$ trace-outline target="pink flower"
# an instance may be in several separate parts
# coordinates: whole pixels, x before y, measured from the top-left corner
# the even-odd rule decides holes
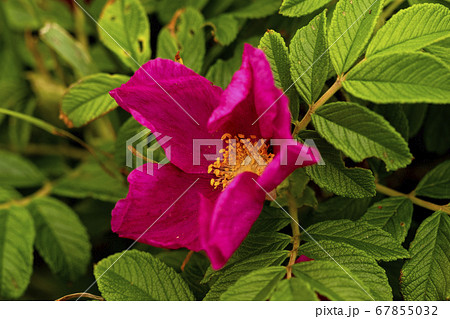
[[[122,237],[137,239],[143,243],[163,248],[176,249],[183,247],[196,251],[204,250],[210,258],[213,268],[218,269],[224,265],[244,239],[263,208],[267,192],[271,192],[291,173],[298,167],[317,163],[316,151],[292,140],[287,98],[275,86],[269,63],[261,50],[245,45],[241,69],[235,73],[229,86],[224,90],[182,65],[173,61],[161,59],[151,60],[141,67],[126,84],[110,92],[111,96],[140,123],[163,137],[170,136],[170,140],[162,145],[167,153],[170,148],[171,162],[159,168],[153,163],[153,176],[145,173],[148,167],[134,170],[129,176],[129,192],[126,198],[119,201],[112,213],[112,230]],[[218,159],[212,162],[201,156],[198,164],[193,161],[193,139],[218,139],[227,142]],[[263,139],[258,151],[260,161],[244,161],[250,153],[244,144],[255,145]],[[215,154],[215,147],[202,147],[202,154]],[[236,149],[237,165],[230,164],[233,145]],[[282,145],[267,145],[270,139],[284,139]],[[146,232],[149,225],[154,225]]]

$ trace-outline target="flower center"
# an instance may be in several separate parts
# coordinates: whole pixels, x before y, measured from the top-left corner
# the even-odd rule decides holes
[[[229,133],[223,135],[221,139],[224,140],[227,146],[218,152],[224,155],[222,161],[219,156],[215,162],[208,167],[208,173],[214,174],[217,177],[211,179],[211,184],[215,189],[220,185],[224,188],[231,182],[234,177],[243,172],[252,172],[258,175],[261,175],[266,167],[273,159],[275,155],[268,151],[269,147],[262,138],[258,140],[256,136],[252,135],[246,138],[242,133],[234,137]]]

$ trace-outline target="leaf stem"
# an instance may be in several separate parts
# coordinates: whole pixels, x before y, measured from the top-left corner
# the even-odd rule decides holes
[[[50,194],[52,190],[53,186],[52,182],[48,181],[44,183],[44,184],[39,190],[32,194],[26,197],[22,198],[18,200],[12,200],[8,202],[1,204],[0,205],[0,209],[7,209],[14,205],[19,206],[25,206],[29,204],[33,199],[40,197],[44,197]]]
[[[297,123],[295,127],[293,132],[293,136],[295,136],[302,130],[306,129],[307,125],[310,123],[312,115],[317,109],[328,101],[338,90],[342,88],[342,84],[345,79],[345,76],[338,76],[335,82],[322,96],[319,100],[309,107],[307,112],[300,122]]]
[[[410,199],[413,203],[417,205],[433,211],[442,211],[450,215],[450,207],[448,206],[441,206],[421,199],[416,197],[414,191],[408,194],[402,193],[383,185],[376,183],[376,190],[380,193],[390,196],[403,197]]]
[[[101,301],[105,301],[105,299],[103,297],[83,292],[85,293],[75,293],[67,295],[55,300],[56,301],[66,301],[77,298],[77,300],[80,298],[89,298],[93,300]]]
[[[193,255],[194,253],[194,251],[190,250],[186,256],[180,268],[182,272],[183,272],[187,264]]]
[[[289,213],[292,219],[291,224],[292,231],[293,237],[293,245],[292,249],[290,253],[290,257],[289,262],[287,266],[287,274],[286,278],[289,279],[292,277],[292,267],[295,263],[296,258],[298,249],[300,244],[300,237],[301,235],[298,224],[298,210],[296,202],[294,196],[289,192],[287,192],[288,205]]]

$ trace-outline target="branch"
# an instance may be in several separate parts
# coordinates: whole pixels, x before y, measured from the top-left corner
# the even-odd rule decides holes
[[[50,194],[52,190],[53,186],[51,182],[47,181],[38,191],[26,197],[22,198],[18,200],[12,200],[8,202],[1,204],[0,205],[0,210],[3,209],[7,209],[14,205],[19,206],[25,206],[29,204],[33,199],[40,197],[44,197]]]
[[[290,253],[290,257],[289,262],[287,266],[287,279],[290,279],[292,276],[292,267],[295,263],[296,258],[298,249],[300,244],[300,232],[298,222],[298,212],[297,205],[295,199],[290,192],[287,192],[288,204],[289,213],[292,219],[291,224],[292,231],[293,237],[293,247]]]
[[[380,184],[376,183],[376,190],[380,193],[393,197],[394,196],[400,197],[404,197],[410,199],[413,203],[417,205],[433,211],[442,211],[450,215],[450,207],[445,205],[441,206],[421,199],[416,197],[413,192],[406,194],[402,193],[390,188]]]

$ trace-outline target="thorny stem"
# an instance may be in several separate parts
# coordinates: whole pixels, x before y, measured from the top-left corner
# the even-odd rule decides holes
[[[404,197],[409,199],[412,202],[417,205],[433,211],[442,211],[450,215],[450,207],[448,206],[441,206],[421,199],[416,197],[414,193],[414,191],[408,194],[402,193],[383,185],[376,183],[376,190],[381,193],[390,196]]]
[[[317,109],[328,101],[342,86],[343,81],[345,80],[345,76],[338,76],[336,81],[322,96],[317,102],[310,106],[306,114],[301,121],[296,124],[293,134],[295,136],[302,130],[306,129],[307,125],[310,123],[312,115]]]
[[[33,199],[46,196],[49,195],[52,190],[53,186],[51,182],[47,181],[39,190],[32,194],[28,196],[18,200],[12,200],[8,202],[1,204],[0,205],[0,209],[7,209],[14,205],[19,206],[25,206],[29,204]]]
[[[292,231],[293,237],[293,247],[290,253],[290,257],[289,262],[287,266],[287,274],[286,278],[289,279],[292,277],[292,267],[294,264],[297,256],[297,252],[300,244],[300,232],[298,222],[298,211],[296,202],[294,196],[289,192],[287,192],[288,204],[289,213],[292,219],[291,224]]]

